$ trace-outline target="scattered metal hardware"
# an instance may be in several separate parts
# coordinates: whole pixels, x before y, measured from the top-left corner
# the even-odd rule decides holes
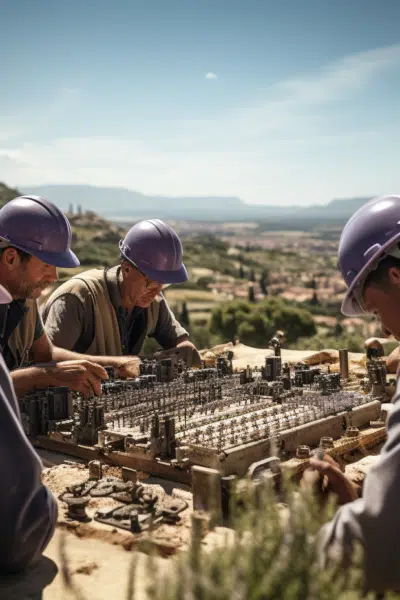
[[[142,494],[135,502],[114,508],[101,509],[96,512],[94,519],[99,522],[135,533],[140,533],[149,529],[153,529],[162,523],[168,523],[173,524],[178,522],[180,518],[179,514],[189,506],[185,501],[175,498],[171,499],[169,505],[158,507],[156,505],[157,497],[151,496],[151,502],[147,501],[147,494]],[[156,498],[156,501],[152,501]]]
[[[97,460],[93,460],[88,463],[89,473],[89,478],[92,479],[98,480],[102,478],[102,466],[101,462]]]
[[[180,519],[179,514],[189,506],[183,499],[165,496],[161,502],[159,498],[149,487],[129,480],[123,481],[115,477],[105,477],[100,480],[91,480],[68,487],[64,493],[60,496],[60,500],[66,503],[68,507],[68,516],[73,519],[83,521],[89,519],[85,510],[92,498],[109,497],[123,504],[117,507],[102,509],[96,512],[94,520],[137,533],[156,526],[162,522],[169,523],[175,523]]]
[[[90,501],[90,497],[86,496],[75,496],[67,494],[62,495],[62,501],[66,503],[68,508],[67,513],[67,517],[71,519],[76,520],[83,522],[92,520],[88,516],[85,510]]]

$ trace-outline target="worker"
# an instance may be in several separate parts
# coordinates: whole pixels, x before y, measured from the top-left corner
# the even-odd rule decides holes
[[[84,354],[96,355],[138,355],[147,336],[153,336],[163,349],[157,358],[175,358],[184,360],[188,366],[201,366],[200,355],[188,338],[188,332],[177,322],[162,292],[163,288],[170,284],[185,282],[189,277],[182,259],[182,244],[177,234],[169,225],[158,219],[140,221],[130,229],[119,245],[121,263],[111,268],[88,270],[73,277],[55,290],[48,300],[43,315],[47,334],[53,344]]]
[[[343,266],[342,273],[351,290],[344,303],[342,309],[343,314],[350,316],[358,316],[366,313],[373,314],[379,318],[381,322],[383,336],[387,337],[392,336],[400,341],[400,321],[393,306],[398,302],[395,295],[396,290],[400,294],[396,277],[400,278],[400,230],[397,221],[386,223],[388,239],[383,238],[381,242],[384,247],[381,254],[377,251],[380,258],[377,267],[374,263],[376,249],[372,246],[366,250],[367,254],[364,260],[365,268],[359,279],[355,278],[355,265],[349,263],[351,268],[347,272],[343,272],[348,266],[346,261]],[[389,373],[396,373],[400,360],[400,347],[395,349],[387,359],[387,369]],[[391,202],[389,210],[393,212],[393,217],[397,218],[397,212],[400,201],[398,196],[382,197],[381,203]],[[346,226],[347,231],[353,231],[357,212]],[[382,216],[376,212],[375,217]],[[348,261],[347,255],[342,255],[347,257],[343,260]],[[346,236],[344,243],[348,244]],[[343,245],[343,254],[346,249]]]
[[[350,557],[355,542],[360,542],[364,549],[366,582],[369,587],[378,591],[400,590],[400,555],[398,551],[400,524],[398,501],[400,492],[400,384],[398,380],[394,404],[387,423],[387,439],[377,463],[372,467],[366,477],[361,498],[354,500],[356,496],[355,486],[349,485],[349,481],[332,461],[311,459],[312,468],[327,476],[331,487],[345,503],[337,512],[333,521],[326,525],[320,533],[320,542],[325,556],[337,551],[344,552],[345,559]],[[346,315],[372,314],[380,319],[384,328],[398,339],[400,338],[400,321],[398,317],[400,294],[400,196],[387,196],[374,199],[362,206],[350,219],[343,230],[339,244],[339,268],[348,287],[342,306],[342,312]]]
[[[0,282],[10,293],[12,300],[10,304],[0,307],[0,344],[5,361],[10,371],[16,393],[20,397],[36,389],[42,389],[51,386],[66,386],[87,396],[101,393],[101,379],[107,379],[107,374],[103,367],[107,365],[117,367],[120,376],[130,376],[138,373],[138,361],[137,357],[106,356],[95,356],[81,355],[53,345],[44,330],[37,303],[43,289],[57,280],[56,267],[71,268],[80,265],[79,261],[71,249],[71,229],[67,218],[54,204],[39,196],[23,196],[10,201],[0,209]]]
[[[0,573],[13,572],[23,569],[38,560],[53,535],[57,519],[57,504],[51,493],[42,483],[42,463],[25,436],[20,419],[18,404],[4,359],[0,354],[0,421],[1,425],[0,446],[0,477],[2,489],[0,496]],[[0,285],[0,305],[11,303],[13,297]]]

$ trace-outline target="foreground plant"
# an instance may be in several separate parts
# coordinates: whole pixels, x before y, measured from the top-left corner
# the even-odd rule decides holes
[[[287,491],[284,506],[277,504],[274,492],[267,486],[259,493],[249,492],[244,503],[232,507],[234,514],[233,518],[235,531],[234,542],[227,536],[218,547],[210,551],[203,550],[198,539],[194,539],[189,553],[178,557],[168,576],[162,576],[152,569],[152,582],[148,590],[149,598],[156,600],[354,600],[361,598],[375,599],[374,593],[364,594],[360,550],[355,555],[353,567],[345,569],[338,565],[332,565],[327,569],[321,568],[322,561],[318,549],[318,532],[323,524],[333,515],[334,507],[330,502],[322,509],[310,490]],[[387,599],[400,597],[396,595],[386,595]]]

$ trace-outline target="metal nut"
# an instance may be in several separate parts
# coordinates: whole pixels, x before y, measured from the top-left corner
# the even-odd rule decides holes
[[[360,432],[358,428],[356,427],[348,427],[346,431],[346,436],[354,438],[359,436],[360,434]]]
[[[323,448],[326,449],[333,448],[334,446],[333,439],[332,437],[328,437],[324,436],[326,437],[321,437],[319,445]]]
[[[311,450],[309,446],[305,445],[301,445],[297,447],[296,452],[296,457],[300,459],[305,459],[310,458],[311,454]]]

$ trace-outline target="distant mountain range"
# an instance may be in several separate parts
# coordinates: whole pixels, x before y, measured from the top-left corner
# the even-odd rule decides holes
[[[249,204],[236,197],[176,197],[148,196],[135,191],[121,188],[109,188],[84,185],[45,185],[33,187],[21,186],[22,192],[44,196],[53,201],[66,212],[72,204],[75,211],[79,204],[84,211],[89,210],[115,220],[131,220],[156,217],[164,219],[177,220],[220,221],[230,220],[285,221],[326,221],[341,223],[347,219],[372,196],[341,199],[335,199],[325,205],[314,205],[306,207],[294,206],[281,206],[265,204]]]

